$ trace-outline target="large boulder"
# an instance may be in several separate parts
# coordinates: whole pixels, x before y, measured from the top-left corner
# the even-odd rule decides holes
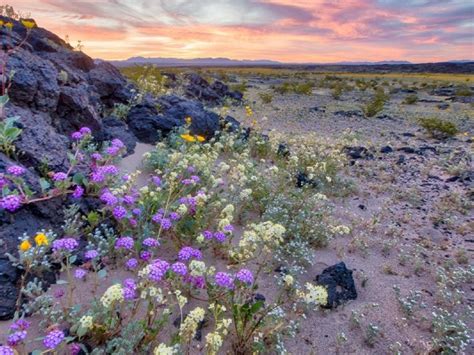
[[[116,138],[120,139],[124,143],[127,148],[127,153],[131,155],[134,151],[137,141],[136,137],[129,129],[127,125],[124,121],[112,116],[102,119],[103,130],[103,139],[109,141]]]
[[[357,297],[357,292],[352,274],[352,270],[348,270],[344,262],[339,263],[325,269],[320,275],[316,276],[315,281],[320,285],[325,286],[328,293],[328,301],[325,307],[328,308],[334,308],[350,300],[355,300]]]
[[[191,73],[186,76],[188,83],[185,88],[185,95],[189,98],[196,99],[210,105],[216,105],[223,102],[226,98],[230,98],[238,101],[242,100],[243,96],[240,92],[231,91],[228,86],[223,83],[219,81],[215,81],[211,84],[199,75],[195,73]]]

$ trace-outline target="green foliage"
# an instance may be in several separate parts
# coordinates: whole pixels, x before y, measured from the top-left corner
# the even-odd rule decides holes
[[[297,83],[285,82],[284,83],[278,86],[274,86],[273,89],[276,93],[283,94],[291,94],[289,93],[304,95],[311,95],[314,84],[310,82],[301,83]]]
[[[238,84],[231,85],[230,88],[232,91],[236,91],[239,92],[243,94],[247,91],[247,80],[246,82],[245,80]]]
[[[21,135],[22,129],[15,127],[15,123],[18,121],[18,117],[10,117],[0,122],[0,150],[8,156],[14,153],[15,149],[14,142]]]
[[[262,103],[266,104],[270,104],[271,103],[273,99],[273,95],[271,93],[267,93],[263,92],[258,94],[260,95],[259,96],[262,101]]]
[[[420,126],[424,128],[428,133],[430,135],[435,138],[444,139],[451,137],[457,134],[459,131],[455,123],[447,121],[433,117],[429,118],[421,118],[419,121]]]
[[[456,91],[456,96],[467,97],[473,96],[472,95],[472,91],[468,88],[470,87],[464,86],[460,86],[462,87],[458,87]]]
[[[403,102],[404,104],[411,105],[416,104],[418,100],[418,96],[415,94],[410,94],[412,95],[408,95]]]
[[[364,113],[366,117],[372,117],[374,116],[383,110],[385,104],[388,99],[388,96],[387,96],[382,88],[377,88],[375,92],[375,94],[371,101],[368,103],[362,108]]]

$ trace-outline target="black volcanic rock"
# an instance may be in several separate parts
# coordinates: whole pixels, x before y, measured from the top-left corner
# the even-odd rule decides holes
[[[326,287],[328,294],[328,302],[325,308],[334,308],[350,300],[355,300],[357,297],[357,292],[352,274],[352,270],[348,270],[344,262],[339,263],[325,269],[320,275],[316,276],[315,280],[318,284]]]

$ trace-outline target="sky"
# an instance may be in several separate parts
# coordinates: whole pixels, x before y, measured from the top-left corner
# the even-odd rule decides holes
[[[72,45],[81,40],[84,46],[83,51],[95,58],[110,59],[125,59],[133,56],[190,58],[205,57],[226,57],[234,59],[268,59],[286,62],[318,62],[355,61],[406,60],[414,62],[426,62],[474,58],[474,0],[468,0],[153,0],[13,0],[15,10],[31,14],[40,27],[46,28],[63,38],[67,35]]]

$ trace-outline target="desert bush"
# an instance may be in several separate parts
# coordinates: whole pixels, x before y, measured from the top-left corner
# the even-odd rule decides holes
[[[374,116],[383,110],[385,104],[388,99],[388,96],[387,96],[382,88],[377,88],[375,92],[375,94],[371,101],[365,105],[362,109],[366,117],[372,117]]]
[[[451,137],[455,135],[459,132],[457,127],[455,123],[443,120],[435,117],[429,118],[421,118],[419,121],[420,126],[424,128],[432,137],[437,138],[443,139]]]
[[[412,105],[416,103],[418,100],[418,96],[415,94],[411,94],[413,95],[409,95],[404,99],[403,103],[408,105]]]
[[[273,99],[273,95],[271,93],[267,93],[263,92],[258,94],[260,95],[259,96],[262,101],[262,103],[266,104],[270,104],[271,103]]]
[[[230,88],[232,91],[236,91],[239,92],[243,94],[247,91],[247,86],[248,84],[246,80],[245,80],[241,82],[240,83],[231,85]]]
[[[461,86],[457,88],[455,94],[457,95],[455,96],[465,97],[469,97],[473,95],[473,94],[469,87],[465,86]]]
[[[273,89],[276,93],[283,94],[287,94],[292,93],[302,95],[311,95],[314,84],[310,82],[301,83],[297,83],[285,82],[283,84],[276,86],[273,87]]]

